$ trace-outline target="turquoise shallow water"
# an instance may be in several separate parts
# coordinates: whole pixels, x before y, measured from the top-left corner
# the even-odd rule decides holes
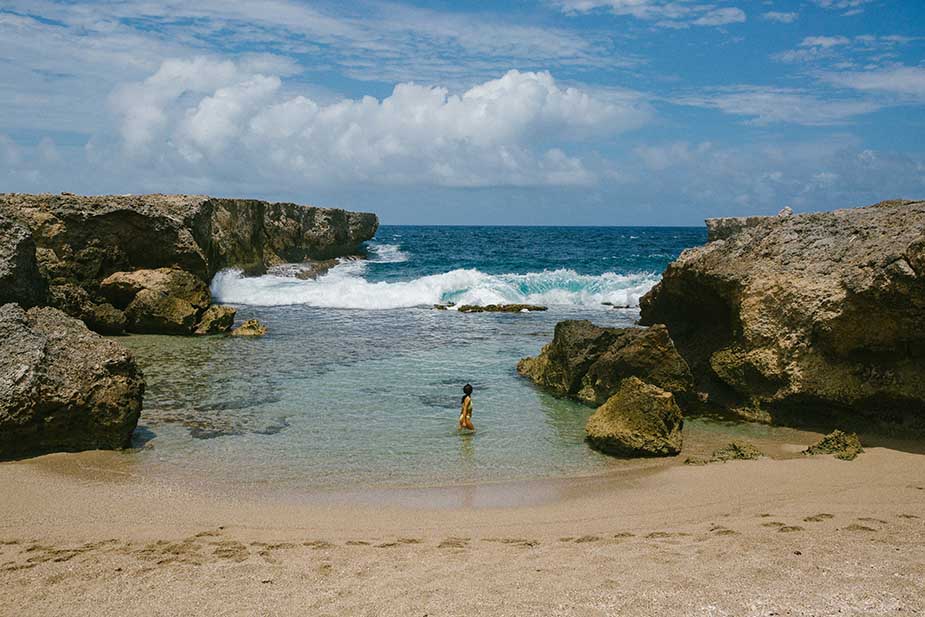
[[[285,271],[247,280],[232,272],[219,274],[213,284],[214,296],[239,308],[239,318],[256,317],[270,326],[269,335],[258,339],[134,336],[123,339],[136,353],[147,375],[148,388],[133,461],[141,470],[211,478],[217,481],[291,488],[433,485],[576,475],[606,471],[625,464],[590,450],[583,441],[583,425],[593,409],[549,396],[515,374],[517,359],[535,354],[551,337],[556,321],[582,317],[603,325],[626,326],[638,319],[638,297],[657,281],[659,272],[684,248],[705,241],[702,229],[622,228],[463,228],[383,227],[369,247],[369,261],[346,263],[316,282],[287,277]],[[478,302],[544,302],[550,311],[525,314],[466,314],[429,308],[436,301]],[[473,383],[475,435],[459,435],[455,429],[462,384]],[[716,440],[744,429],[696,420],[702,435],[717,433]],[[615,309],[601,302],[630,306]]]

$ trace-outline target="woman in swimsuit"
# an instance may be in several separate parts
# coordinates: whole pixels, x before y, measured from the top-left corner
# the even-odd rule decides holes
[[[464,395],[461,402],[461,410],[459,418],[458,427],[459,430],[466,429],[474,431],[475,430],[471,420],[472,410],[471,393],[472,395],[473,388],[470,384],[466,384],[463,388]]]

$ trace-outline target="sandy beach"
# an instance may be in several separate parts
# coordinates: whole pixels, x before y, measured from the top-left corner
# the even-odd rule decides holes
[[[50,456],[0,466],[0,615],[707,615],[904,615],[925,612],[925,456],[876,446],[851,463],[825,457],[730,462],[703,466],[674,465],[598,478],[312,496],[286,500],[115,476],[93,466],[95,453]]]

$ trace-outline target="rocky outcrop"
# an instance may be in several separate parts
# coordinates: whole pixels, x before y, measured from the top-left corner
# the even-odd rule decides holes
[[[490,304],[488,305],[463,305],[458,308],[459,312],[466,313],[499,312],[512,313],[533,312],[539,312],[546,311],[547,307],[539,305],[521,304]]]
[[[122,448],[128,445],[139,416],[144,389],[144,381],[132,355],[123,347],[88,330],[84,324],[56,309],[43,307],[25,310],[13,303],[0,307],[0,460],[57,451]]]
[[[712,401],[749,417],[781,422],[822,423],[845,417],[920,426],[925,422],[925,263],[925,202],[893,201],[862,208],[812,214],[709,221],[710,243],[686,251],[666,269],[661,281],[640,301],[642,324],[666,324],[677,347],[692,368],[699,389],[709,392]]]
[[[265,335],[269,329],[266,326],[255,319],[250,319],[230,331],[230,336],[245,337],[257,337]]]
[[[198,335],[208,335],[225,333],[229,331],[233,324],[236,313],[236,311],[233,307],[221,305],[212,305],[203,313],[194,333]]]
[[[825,436],[819,441],[802,452],[803,454],[812,456],[819,455],[832,454],[836,458],[843,460],[853,460],[864,451],[857,434],[853,433],[846,433],[836,429],[831,433]]]
[[[191,334],[200,322],[200,318],[209,306],[210,296],[208,288],[202,280],[182,270],[174,268],[162,268],[154,270],[141,270],[114,273],[100,283],[100,294],[110,300],[114,306],[125,313],[127,331],[141,333]]]
[[[607,328],[596,326],[590,322],[569,320],[557,323],[553,340],[534,358],[525,358],[518,363],[518,372],[558,396],[572,397],[588,405],[601,405],[617,392],[625,378],[634,376],[679,396],[684,401],[692,395],[692,379],[689,367],[677,351],[664,325],[648,328]]]
[[[115,273],[168,268],[182,270],[205,283],[222,268],[237,267],[252,273],[263,273],[269,266],[312,259],[327,259],[356,252],[361,243],[373,237],[379,224],[376,215],[284,203],[178,195],[102,196],[0,194],[0,300],[22,302],[25,306],[46,303],[46,285],[78,287],[87,294],[78,301],[72,289],[59,290],[57,306],[80,319],[98,311],[112,312],[103,305],[119,306],[101,293],[100,282]],[[113,327],[109,318],[104,328]]]
[[[0,305],[10,302],[18,302],[27,307],[44,303],[46,296],[46,284],[39,272],[35,256],[36,247],[28,228],[17,222],[11,217],[0,211]]]
[[[672,393],[634,377],[623,379],[616,393],[595,411],[586,424],[586,439],[593,448],[614,456],[627,457],[671,456],[679,453],[682,445],[683,416]]]

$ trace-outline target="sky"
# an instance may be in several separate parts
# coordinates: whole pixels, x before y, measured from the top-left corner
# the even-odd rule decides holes
[[[114,2],[0,0],[0,192],[201,193],[376,211],[384,224],[699,225],[705,217],[774,214],[786,205],[799,212],[858,206],[896,197],[925,199],[925,0],[560,0],[368,2],[119,0]]]

